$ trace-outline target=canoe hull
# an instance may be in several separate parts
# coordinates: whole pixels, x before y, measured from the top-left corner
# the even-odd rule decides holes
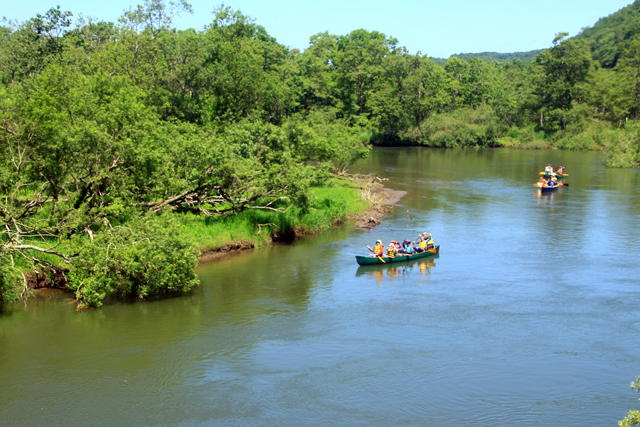
[[[540,188],[541,192],[549,192],[554,191],[561,187],[563,185],[555,185],[557,186],[549,187],[542,187]]]
[[[565,185],[561,182],[557,184],[559,185],[551,186],[542,186],[541,183],[532,184],[535,186],[533,187],[537,187],[542,192],[549,192],[554,191],[559,188]]]
[[[383,263],[379,258],[375,257],[367,256],[356,256],[356,260],[359,265],[368,265],[389,264],[410,261],[428,257],[439,253],[439,244],[432,249],[435,249],[435,252],[426,251],[421,253],[409,255],[401,255],[391,258],[386,256],[382,257]]]

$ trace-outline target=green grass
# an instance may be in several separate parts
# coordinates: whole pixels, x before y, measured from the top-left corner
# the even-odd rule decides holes
[[[292,207],[284,213],[276,212],[270,210],[252,209],[233,215],[221,217],[186,214],[181,218],[183,232],[192,239],[200,250],[222,247],[227,244],[239,241],[248,241],[253,243],[255,247],[261,247],[270,243],[273,235],[283,238],[291,238],[297,234],[315,233],[329,229],[336,223],[344,221],[349,217],[365,211],[369,207],[368,202],[361,197],[358,184],[346,181],[331,180],[325,187],[314,187],[310,189],[309,202],[308,208]],[[261,227],[258,224],[268,224]]]

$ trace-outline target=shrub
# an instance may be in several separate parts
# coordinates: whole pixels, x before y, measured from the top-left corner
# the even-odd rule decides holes
[[[14,268],[7,264],[0,264],[0,302],[10,303],[16,301],[20,295],[18,291],[21,278],[19,272]]]
[[[576,122],[568,125],[564,131],[558,132],[552,138],[553,145],[558,148],[574,150],[594,150],[601,149],[610,145],[619,137],[620,132],[616,130],[607,122],[595,121],[591,122]]]
[[[611,138],[607,152],[607,157],[604,163],[610,167],[627,168],[640,166],[640,124],[636,123],[628,123],[623,130],[611,134]]]
[[[74,269],[70,274],[69,288],[75,292],[80,306],[102,306],[102,300],[109,295],[129,296],[134,295],[142,298],[189,290],[198,284],[195,268],[197,261],[196,249],[188,237],[180,234],[175,219],[166,214],[159,217],[149,218],[122,226],[114,227],[95,236],[92,242],[85,241]]]
[[[419,128],[410,129],[400,135],[404,139],[413,140],[423,145],[438,147],[456,148],[474,146],[497,146],[497,128],[498,122],[495,112],[490,106],[484,104],[476,108],[462,108],[449,113],[437,114],[422,122]]]

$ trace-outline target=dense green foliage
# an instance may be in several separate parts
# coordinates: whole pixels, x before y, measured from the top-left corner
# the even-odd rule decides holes
[[[585,27],[577,37],[577,38],[585,40],[591,45],[591,50],[593,54],[593,59],[599,63],[603,68],[615,68],[619,59],[625,56],[624,50],[628,48],[631,41],[637,38],[640,28],[640,2],[634,0],[634,2],[617,12],[605,17],[600,18],[593,27]]]
[[[450,58],[442,67],[422,54],[411,54],[394,39],[375,31],[355,30],[346,35],[316,34],[304,52],[286,49],[251,19],[225,6],[218,7],[210,24],[202,31],[172,29],[171,16],[192,11],[186,1],[149,0],[125,13],[117,23],[74,19],[71,13],[54,8],[23,23],[8,23],[0,29],[0,210],[3,226],[0,236],[0,294],[5,301],[15,299],[21,272],[36,268],[66,283],[82,304],[97,305],[108,295],[136,295],[144,297],[191,289],[197,281],[193,273],[196,251],[219,239],[194,240],[192,231],[200,228],[199,221],[214,228],[233,215],[243,233],[291,233],[302,219],[311,228],[341,216],[349,209],[329,197],[326,204],[313,198],[331,175],[344,173],[349,165],[368,154],[368,143],[425,145],[430,147],[511,146],[554,146],[571,149],[609,149],[609,166],[637,166],[640,162],[637,122],[640,105],[640,37],[629,17],[639,8],[640,0],[572,39],[561,33],[528,64],[518,58],[502,63],[492,57]]]
[[[54,9],[25,23],[3,29],[0,44],[0,157],[0,216],[4,222],[0,239],[0,296],[5,301],[15,300],[22,285],[21,274],[33,269],[46,274],[74,291],[81,305],[99,306],[108,295],[136,295],[143,298],[188,290],[198,283],[194,271],[199,241],[188,232],[186,215],[199,217],[201,222],[247,211],[267,211],[279,216],[293,208],[299,217],[315,212],[312,186],[323,185],[333,172],[339,172],[368,153],[360,132],[332,114],[297,114],[290,87],[285,84],[293,56],[250,19],[227,8],[219,8],[213,23],[203,32],[170,30],[170,17],[191,7],[185,3],[167,5],[163,1],[151,0],[124,15],[119,24],[80,21],[71,29],[70,13]],[[287,233],[287,226],[272,219],[262,225],[274,224],[278,232]],[[323,219],[328,223],[341,215],[327,207],[324,211],[336,216]]]
[[[506,63],[511,63],[517,60],[526,65],[534,59],[539,54],[543,51],[543,49],[531,50],[533,51],[523,52],[504,53],[492,52],[470,53],[463,53],[452,55],[452,56],[462,60],[469,61],[473,58],[481,59],[489,62],[494,61]],[[440,65],[444,66],[448,59],[440,58],[429,58]]]

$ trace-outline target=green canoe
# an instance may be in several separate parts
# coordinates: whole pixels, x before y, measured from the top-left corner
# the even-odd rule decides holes
[[[415,260],[437,254],[439,253],[439,245],[436,245],[435,247],[424,252],[410,255],[403,255],[401,254],[397,256],[392,258],[385,256],[380,258],[371,256],[356,256],[356,260],[359,265],[367,265],[388,264],[409,261]]]

